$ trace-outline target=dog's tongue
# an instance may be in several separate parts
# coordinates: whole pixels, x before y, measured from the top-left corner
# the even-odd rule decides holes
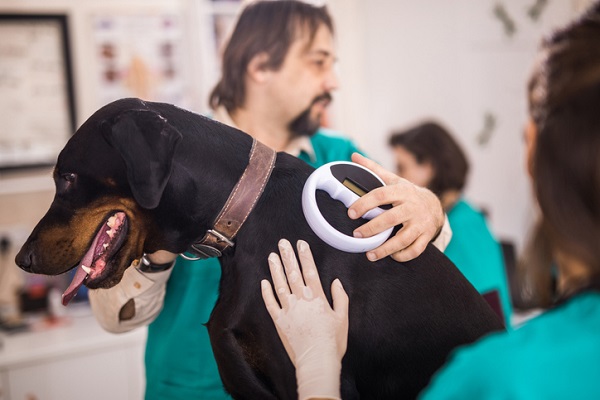
[[[82,266],[91,267],[92,261],[93,261],[94,253],[99,237],[101,236],[102,230],[100,230],[96,236],[92,244],[85,255],[77,269],[76,273],[72,281],[68,287],[65,291],[62,296],[62,303],[65,307],[72,299],[76,295],[78,290],[83,284],[89,273],[83,270]]]
[[[74,277],[68,288],[65,291],[62,296],[62,304],[66,307],[71,300],[76,295],[78,290],[83,284],[88,275],[89,274],[80,267],[79,266]]]

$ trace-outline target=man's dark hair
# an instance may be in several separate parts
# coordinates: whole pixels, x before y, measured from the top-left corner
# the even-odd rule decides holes
[[[529,84],[529,101],[530,113],[536,125],[537,133],[531,168],[536,196],[542,212],[540,227],[537,234],[548,238],[554,254],[558,251],[573,258],[592,269],[592,279],[586,282],[570,282],[569,292],[561,295],[569,295],[595,282],[599,289],[600,285],[600,2],[596,4],[578,20],[553,34],[542,42],[539,59]],[[546,300],[553,300],[547,284],[552,274],[551,265],[538,265],[533,271],[533,281],[538,283],[538,289]]]
[[[280,68],[291,45],[302,34],[308,33],[311,43],[320,25],[325,25],[333,34],[333,22],[325,6],[318,7],[295,0],[266,0],[252,3],[243,10],[223,53],[221,78],[211,93],[209,101],[210,105],[213,109],[221,105],[225,106],[227,110],[231,111],[242,106],[246,96],[245,87],[246,70],[252,58],[261,53],[266,53],[268,58],[265,68],[276,70]]]
[[[401,146],[414,155],[418,163],[430,162],[434,169],[432,180],[427,187],[439,197],[448,190],[455,190],[462,191],[465,185],[469,168],[469,164],[464,152],[448,131],[436,122],[428,121],[403,131],[393,133],[388,141],[391,147]]]

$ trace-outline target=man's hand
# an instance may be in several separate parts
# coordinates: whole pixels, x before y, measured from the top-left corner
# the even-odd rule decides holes
[[[371,261],[379,260],[389,255],[395,260],[400,262],[414,259],[422,253],[430,241],[437,236],[444,224],[445,216],[440,202],[436,195],[427,189],[419,187],[389,171],[358,153],[353,153],[352,161],[365,167],[372,171],[384,181],[386,186],[375,189],[360,198],[348,210],[348,214],[351,219],[358,219],[368,211],[380,205],[390,204],[394,207],[354,230],[354,237],[370,237],[402,223],[403,228],[379,247],[367,253],[367,258]]]

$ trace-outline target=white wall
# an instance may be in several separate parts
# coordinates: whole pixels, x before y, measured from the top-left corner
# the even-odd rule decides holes
[[[342,87],[336,100],[342,104],[334,108],[337,127],[351,135],[368,154],[389,168],[393,168],[393,161],[386,143],[391,130],[406,127],[431,116],[444,123],[453,132],[470,157],[471,172],[466,194],[476,204],[484,207],[491,213],[491,228],[499,237],[513,239],[518,245],[522,244],[532,219],[533,211],[528,179],[524,171],[523,127],[527,117],[525,87],[540,38],[552,28],[570,20],[586,2],[565,0],[549,2],[538,21],[533,21],[527,14],[528,8],[536,2],[528,0],[495,1],[489,0],[387,0],[351,1],[352,11],[345,7],[348,1],[339,0],[329,2],[336,19]],[[502,25],[493,12],[496,3],[501,3],[517,27],[511,38],[505,34]],[[488,111],[496,115],[496,127],[486,145],[478,145],[478,139],[484,127],[484,116]]]

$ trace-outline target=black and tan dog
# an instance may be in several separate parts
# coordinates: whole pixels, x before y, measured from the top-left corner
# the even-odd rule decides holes
[[[328,246],[311,231],[302,213],[301,194],[304,183],[313,168],[292,156],[278,152],[274,168],[262,194],[235,238],[235,246],[226,250],[220,259],[222,268],[219,299],[208,322],[208,328],[221,376],[227,390],[236,398],[259,399],[292,399],[296,397],[295,373],[262,302],[260,280],[270,277],[266,260],[282,237],[294,242],[301,238],[310,243],[327,295],[333,279],[340,278],[350,298],[350,327],[347,353],[343,359],[342,394],[344,399],[368,398],[379,399],[414,398],[456,346],[471,342],[490,331],[502,329],[502,323],[481,297],[444,255],[431,246],[415,261],[399,264],[388,258],[373,264],[362,254],[343,253]],[[73,292],[83,283],[90,288],[106,288],[118,283],[127,267],[144,253],[164,249],[176,253],[184,252],[209,230],[248,163],[253,139],[242,132],[171,105],[124,99],[109,104],[92,115],[77,131],[60,154],[54,172],[56,194],[48,212],[38,224],[17,256],[17,264],[27,272],[55,275],[85,264],[85,273],[78,273],[69,291]],[[342,204],[320,192],[319,204],[335,225],[349,231],[363,222],[349,220]]]

